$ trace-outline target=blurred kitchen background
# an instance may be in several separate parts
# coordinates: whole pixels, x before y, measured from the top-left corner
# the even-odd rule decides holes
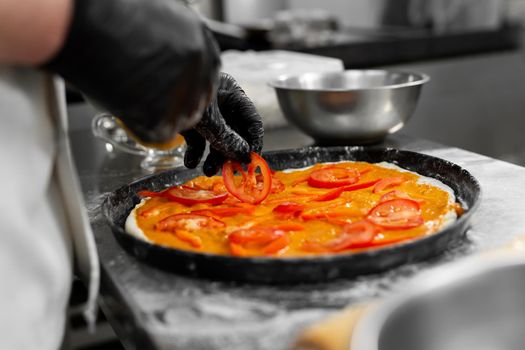
[[[525,0],[334,0],[191,0],[187,2],[210,21],[223,50],[238,50],[244,53],[228,51],[223,57],[224,68],[242,82],[249,95],[256,100],[268,127],[278,127],[285,123],[276,106],[271,107],[273,92],[260,81],[281,72],[285,73],[337,69],[339,63],[330,60],[306,62],[297,57],[279,69],[279,57],[268,56],[265,50],[283,50],[324,56],[339,59],[346,69],[376,67],[414,70],[430,75],[432,79],[425,87],[414,116],[401,132],[455,146],[525,165],[525,145],[522,141],[525,130],[525,56],[522,50],[522,26],[525,20]],[[270,68],[270,75],[261,67]]]
[[[267,129],[281,128],[287,124],[281,113],[273,90],[267,84],[268,80],[283,74],[377,67],[410,70],[428,74],[432,79],[424,88],[414,115],[401,133],[440,142],[447,145],[459,147],[525,166],[525,145],[522,140],[525,129],[525,54],[522,50],[523,25],[525,21],[525,1],[521,0],[227,0],[172,0],[184,2],[201,14],[213,30],[222,50],[223,69],[235,77],[254,101],[263,117]],[[69,102],[79,101],[80,95],[69,92]]]

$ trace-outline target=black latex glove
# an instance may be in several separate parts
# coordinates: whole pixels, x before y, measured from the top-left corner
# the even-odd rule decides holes
[[[184,160],[186,167],[195,168],[199,163],[205,150],[206,140],[210,142],[210,152],[203,165],[203,171],[208,177],[216,174],[226,159],[233,159],[243,162],[250,162],[249,152],[255,152],[260,153],[263,145],[263,125],[262,120],[254,105],[234,79],[226,73],[220,73],[217,94],[205,111],[200,122],[192,129],[182,133],[186,140],[187,148]]]
[[[42,67],[58,74],[117,117],[142,141],[148,143],[156,143],[170,141],[176,133],[195,124],[203,107],[209,103],[217,78],[220,61],[217,49],[209,33],[198,18],[188,9],[173,0],[75,0],[73,18],[65,44],[57,56]]]

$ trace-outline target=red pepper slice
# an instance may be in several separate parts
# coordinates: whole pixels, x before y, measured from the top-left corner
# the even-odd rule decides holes
[[[336,167],[329,167],[313,171],[310,175],[308,179],[308,185],[312,187],[323,188],[334,188],[353,184],[359,181],[360,175],[358,171],[351,169]]]
[[[363,220],[345,225],[338,238],[336,238],[324,244],[317,242],[308,241],[303,244],[302,249],[311,252],[338,252],[349,249],[362,248],[372,246],[373,240],[377,233],[378,232],[375,226],[367,220]]]
[[[332,200],[337,198],[344,192],[353,191],[368,188],[372,186],[373,186],[381,180],[374,180],[367,182],[353,185],[345,186],[338,188],[321,195],[314,199],[316,201],[327,201]]]
[[[343,231],[339,237],[326,244],[327,248],[332,251],[340,251],[353,248],[361,248],[369,246],[377,232],[377,230],[373,224],[366,220],[348,224],[344,226]]]
[[[398,190],[393,190],[381,196],[380,201],[381,202],[383,202],[394,199],[406,199],[413,200],[419,203],[419,204],[424,203],[424,200],[410,197],[406,192]]]
[[[274,177],[272,177],[271,193],[273,194],[280,193],[284,191],[286,187],[284,183],[280,180]]]
[[[281,203],[275,207],[274,206],[273,212],[280,213],[289,213],[291,214],[299,212],[305,209],[305,205],[295,202],[290,202],[286,201]]]
[[[284,191],[286,187],[284,183],[279,179],[273,176],[272,177],[272,181],[270,194],[275,194],[280,193]],[[261,174],[256,175],[256,179],[258,182],[262,182],[263,180],[263,178]],[[274,170],[270,170],[271,172]]]
[[[176,214],[169,216],[158,222],[155,226],[155,230],[174,232],[178,230],[192,231],[209,228],[211,229],[224,227],[225,223],[212,217],[204,215],[193,214]]]
[[[283,235],[284,235],[284,231],[261,227],[253,227],[246,229],[240,229],[233,232],[228,235],[228,240],[232,243],[243,245],[250,244],[258,244],[256,245],[266,244],[270,243],[278,238]]]
[[[385,178],[378,182],[375,186],[373,190],[373,193],[377,193],[381,192],[387,188],[400,185],[406,181],[402,178],[400,177],[391,177],[389,178]]]
[[[302,228],[302,226],[296,225],[279,225],[281,226],[269,227],[254,227],[246,229],[240,229],[231,233],[228,237],[230,244],[230,249],[233,255],[242,256],[258,255],[251,252],[245,248],[254,246],[258,249],[262,249],[262,253],[265,255],[277,254],[287,248],[290,243],[290,239],[285,231],[294,231]]]
[[[176,202],[189,206],[202,203],[207,203],[213,205],[217,205],[223,202],[228,197],[228,193],[226,192],[219,193],[212,191],[200,189],[193,189],[189,187],[178,186],[168,189],[162,196],[165,197]]]
[[[224,164],[222,170],[223,181],[229,193],[243,202],[254,204],[261,203],[270,193],[272,185],[272,180],[270,168],[264,159],[255,153],[251,153],[251,162],[248,164],[246,172],[242,167],[240,163],[232,160],[227,160]],[[240,183],[236,183],[235,178],[235,172],[240,173],[242,178]],[[258,180],[255,172],[259,167],[261,175]]]
[[[144,197],[160,197],[167,198],[173,201],[189,206],[204,203],[215,205],[222,203],[228,196],[228,192],[218,192],[183,185],[179,186],[174,186],[159,192],[155,192],[147,190],[138,191],[139,196]]]
[[[164,197],[165,190],[158,192],[151,191],[147,190],[142,190],[138,192],[138,195],[141,197]]]
[[[264,247],[262,251],[266,254],[275,254],[279,253],[283,251],[289,246],[290,242],[290,238],[286,235],[283,235],[278,238]]]
[[[146,210],[140,212],[140,215],[146,218],[159,215],[164,211],[174,207],[175,204],[171,202],[167,202],[152,207]]]
[[[421,215],[419,203],[413,200],[407,199],[394,199],[380,203],[370,211],[367,217],[371,222],[386,229],[400,230],[401,229],[408,229],[420,226],[424,223],[424,221]]]
[[[177,237],[181,240],[186,242],[190,244],[194,247],[199,249],[202,245],[202,238],[190,232],[183,230],[179,230],[174,232]]]
[[[229,244],[230,248],[230,251],[233,256],[244,257],[251,256],[254,254],[252,254],[246,249],[241,245],[234,243],[230,242]]]

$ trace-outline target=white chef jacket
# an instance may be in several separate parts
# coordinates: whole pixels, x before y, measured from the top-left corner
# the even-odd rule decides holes
[[[63,83],[41,72],[26,68],[0,67],[0,184],[2,188],[0,206],[0,350],[58,349],[62,341],[73,270],[73,261],[77,261],[78,273],[90,284],[87,314],[93,320],[94,301],[98,291],[98,262],[93,238],[82,202],[65,132],[67,124]]]

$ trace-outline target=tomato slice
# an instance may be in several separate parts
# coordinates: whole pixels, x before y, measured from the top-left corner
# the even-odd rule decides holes
[[[379,234],[374,237],[373,243],[372,241],[373,246],[379,246],[392,244],[410,240],[415,238],[412,236],[392,237],[385,238],[382,234]]]
[[[373,186],[381,180],[374,180],[367,182],[353,185],[345,186],[338,188],[321,195],[314,199],[316,201],[327,201],[332,200],[337,198],[344,192],[353,191],[368,188]]]
[[[211,229],[224,227],[225,223],[212,217],[204,215],[193,214],[175,214],[167,217],[160,221],[155,225],[155,229],[162,231],[176,232],[178,230],[182,230],[191,231],[208,228]]]
[[[370,222],[366,220],[362,220],[360,221],[344,225],[342,233],[338,237],[328,242],[323,243],[312,241],[308,241],[303,244],[302,249],[306,251],[315,252],[338,252],[349,249],[369,247],[373,245],[373,240],[379,230]]]
[[[283,251],[290,245],[290,239],[285,231],[295,231],[304,228],[299,225],[280,225],[273,227],[253,227],[245,229],[239,229],[229,234],[228,239],[230,243],[230,249],[233,255],[242,256],[258,255],[246,248],[255,248],[259,250],[262,249],[262,254],[266,255],[277,254]]]
[[[151,191],[147,190],[142,190],[138,192],[138,195],[141,197],[164,197],[165,190],[158,192]]]
[[[193,189],[189,187],[176,186],[169,189],[162,195],[169,199],[182,204],[189,206],[202,203],[207,203],[212,205],[216,205],[221,203],[228,197],[228,193],[226,192],[219,193],[212,191],[200,189]]]
[[[392,177],[388,178],[385,178],[380,181],[374,186],[373,193],[377,193],[381,192],[387,188],[400,185],[406,181],[403,178],[399,177]]]
[[[360,175],[358,171],[351,169],[336,167],[329,167],[313,171],[310,175],[308,179],[308,185],[312,187],[323,188],[334,188],[353,184],[359,181]]]
[[[155,192],[146,190],[142,190],[142,191],[137,192],[138,195],[142,197],[162,197],[161,192]]]
[[[229,160],[224,163],[222,170],[223,181],[229,193],[243,202],[254,204],[261,203],[270,193],[272,186],[272,178],[270,168],[264,159],[255,153],[251,153],[251,161],[248,165],[246,171],[242,168],[241,164],[233,160]],[[241,173],[241,182],[236,184],[235,180],[235,172]],[[256,168],[260,169],[260,176],[256,176]]]
[[[289,245],[290,243],[290,239],[288,235],[283,235],[278,238],[264,247],[262,251],[266,254],[277,254],[284,251]]]
[[[232,255],[240,257],[245,257],[255,255],[246,249],[241,245],[234,243],[230,242],[229,247],[230,245],[230,251]]]
[[[364,220],[357,222],[348,224],[344,226],[343,231],[339,237],[327,243],[326,246],[330,251],[336,252],[353,248],[363,248],[369,246],[377,232],[377,230],[373,224],[366,220]]]
[[[278,205],[274,207],[273,212],[280,213],[289,213],[291,214],[299,212],[305,209],[305,205],[295,202],[291,202],[286,201],[288,202],[283,202]]]
[[[275,194],[280,193],[284,191],[286,187],[284,183],[279,179],[275,177],[272,176],[272,181],[270,193]],[[256,175],[256,179],[260,185],[257,186],[262,187],[261,183],[263,182],[263,178],[261,174]]]
[[[159,215],[163,212],[171,208],[173,208],[174,204],[173,202],[167,202],[152,207],[146,210],[140,212],[139,216],[140,215],[146,218],[147,218]]]
[[[393,199],[391,200],[380,203],[370,211],[367,217],[371,222],[386,229],[407,229],[421,226],[424,222],[420,212],[420,206],[416,201],[408,199]]]
[[[284,191],[286,187],[284,183],[280,180],[274,177],[272,178],[271,193],[273,194],[280,193]]]
[[[380,201],[381,202],[383,202],[394,199],[406,199],[413,200],[419,203],[420,204],[424,202],[424,200],[410,197],[406,192],[398,190],[393,190],[381,196]]]
[[[222,203],[228,196],[228,192],[219,192],[202,189],[185,185],[174,186],[159,192],[155,192],[147,190],[139,191],[138,194],[142,197],[163,197],[182,204],[190,206],[195,204],[206,203],[214,205]]]
[[[255,244],[259,245],[266,244],[270,243],[278,238],[283,235],[284,235],[284,231],[280,230],[276,230],[271,228],[257,227],[251,227],[253,228],[241,229],[237,230],[233,232],[228,235],[228,240],[232,243],[243,245],[251,244]]]
[[[192,245],[192,246],[196,248],[200,248],[202,245],[202,241],[201,237],[184,230],[177,230],[179,231],[175,231],[175,235],[181,240],[186,242]]]

